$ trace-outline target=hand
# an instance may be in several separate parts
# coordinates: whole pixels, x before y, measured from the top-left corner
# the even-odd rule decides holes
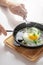
[[[15,14],[21,16],[25,19],[27,14],[27,12],[23,4],[18,5],[10,4],[9,7],[10,11]]]
[[[17,5],[19,4],[15,4],[9,1],[5,0],[0,0],[0,5],[1,5],[10,9],[11,12],[15,14],[23,17],[24,18],[26,18],[27,12],[24,5],[23,4]]]
[[[0,36],[3,32],[4,35],[7,35],[6,31],[2,26],[1,24],[0,26]]]

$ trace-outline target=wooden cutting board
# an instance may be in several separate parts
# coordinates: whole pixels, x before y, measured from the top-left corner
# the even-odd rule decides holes
[[[15,51],[15,50],[20,54],[27,59],[31,61],[34,61],[39,58],[40,54],[42,53],[43,47],[36,49],[29,49],[21,47],[18,47],[14,45],[14,39],[12,35],[9,37],[4,41],[5,45],[6,45],[11,48],[11,49]]]

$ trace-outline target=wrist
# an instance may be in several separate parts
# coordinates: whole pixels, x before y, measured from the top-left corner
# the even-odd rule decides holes
[[[8,1],[7,4],[8,9],[9,8],[13,8],[13,6],[17,6],[18,5],[13,2]]]

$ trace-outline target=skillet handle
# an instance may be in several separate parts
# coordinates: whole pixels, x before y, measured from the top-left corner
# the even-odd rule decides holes
[[[5,30],[8,32],[13,32],[13,30]]]

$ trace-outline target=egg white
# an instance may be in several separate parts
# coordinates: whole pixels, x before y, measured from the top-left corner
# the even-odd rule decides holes
[[[30,43],[33,41],[31,40],[30,40],[28,36],[29,36],[29,35],[26,31],[23,36],[23,38],[26,43]],[[30,41],[31,41],[31,42],[30,42]]]
[[[26,43],[30,43],[31,45],[31,41],[33,44],[33,40],[29,38],[29,34],[30,35],[32,36],[35,32],[35,34],[39,39],[40,37],[40,31],[38,35],[38,32],[39,30],[36,28],[32,27],[32,32],[30,33],[31,32],[26,32],[31,30],[29,30],[29,29],[25,32],[24,31],[23,38]],[[37,40],[37,39],[36,38],[36,40]]]

